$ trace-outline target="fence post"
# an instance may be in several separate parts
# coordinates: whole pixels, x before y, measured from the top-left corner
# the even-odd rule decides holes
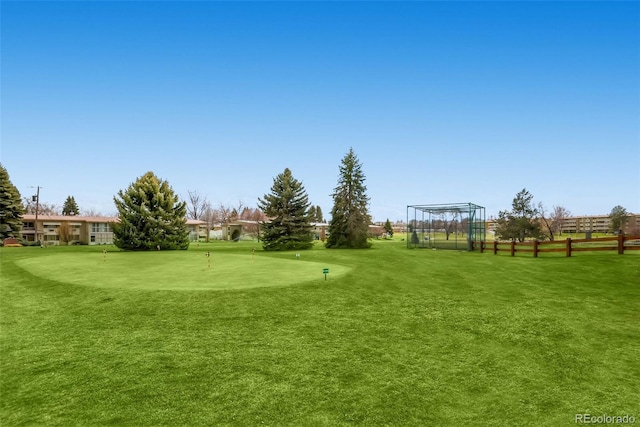
[[[571,249],[572,251],[571,242],[571,238],[567,238],[566,241],[566,255],[567,257],[571,257]]]
[[[496,255],[498,251],[498,241],[496,240],[494,240],[494,246],[493,251],[494,255]]]
[[[536,238],[533,242],[533,256],[536,257],[538,256],[538,242]]]
[[[484,242],[482,241],[480,241],[480,252],[483,253],[484,251]]]
[[[618,254],[622,255],[623,253],[624,255],[624,235],[621,233],[619,233],[618,236]]]
[[[514,256],[515,254],[515,240],[513,240],[512,239],[510,248],[511,252],[511,256]]]

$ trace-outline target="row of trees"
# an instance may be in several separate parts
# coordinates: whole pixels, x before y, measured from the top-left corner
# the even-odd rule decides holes
[[[266,250],[307,249],[311,247],[313,238],[311,222],[323,222],[322,212],[319,206],[312,207],[303,184],[295,178],[288,168],[274,178],[270,193],[264,195],[258,202],[258,206],[270,219],[261,223],[263,247]],[[371,220],[368,210],[369,199],[366,194],[365,177],[360,163],[354,151],[350,149],[343,159],[339,168],[338,183],[332,194],[333,206],[328,231],[329,235],[325,245],[328,248],[366,248],[370,246],[368,239],[368,231]]]
[[[260,230],[257,222],[265,220],[265,215],[260,210],[255,208],[245,207],[242,202],[238,202],[237,206],[229,206],[221,203],[215,207],[206,197],[201,196],[199,192],[189,190],[187,200],[187,218],[205,222],[207,229],[206,235],[208,240],[210,230],[212,230],[215,224],[235,222],[239,220],[244,221],[250,221],[245,224],[244,230],[247,234],[260,239]]]
[[[311,248],[313,239],[312,222],[322,222],[324,218],[320,206],[312,206],[302,183],[293,177],[291,170],[287,168],[274,178],[270,193],[258,199],[258,209],[245,208],[241,203],[236,207],[231,208],[221,205],[214,209],[208,200],[194,191],[189,191],[189,201],[180,201],[167,182],[156,177],[152,172],[148,172],[133,183],[125,190],[120,190],[114,200],[119,216],[119,222],[112,225],[115,245],[128,250],[187,249],[189,243],[186,217],[202,220],[211,226],[216,222],[231,222],[244,219],[259,223],[258,233],[265,250],[301,250]],[[360,162],[351,148],[340,164],[338,184],[332,194],[334,203],[326,248],[369,248],[368,230],[371,219],[368,212],[369,199],[366,194],[365,178]]]
[[[313,239],[312,224],[325,222],[321,206],[312,206],[301,182],[295,179],[288,168],[274,179],[271,193],[258,200],[259,209],[245,208],[241,202],[235,207],[220,205],[214,209],[208,200],[195,191],[188,191],[188,201],[180,201],[167,182],[148,172],[129,185],[127,189],[119,191],[114,200],[120,222],[112,224],[114,242],[118,247],[130,250],[185,249],[188,245],[187,217],[202,220],[213,229],[213,224],[245,220],[245,232],[252,234],[262,240],[264,248],[268,250],[299,249],[309,248]],[[368,199],[361,165],[351,148],[341,163],[338,184],[333,193],[334,204],[326,247],[332,248],[349,247],[356,248],[368,247],[368,227],[371,221],[368,211]],[[3,237],[19,234],[21,227],[21,216],[25,213],[58,214],[57,208],[53,205],[37,203],[36,199],[22,199],[17,189],[11,183],[6,169],[1,169],[1,184],[3,189],[2,206]],[[63,205],[62,214],[68,216],[79,215],[79,208],[73,196],[68,196]],[[60,237],[63,241],[67,233],[63,226]]]
[[[512,240],[523,241],[527,239],[554,240],[557,235],[562,235],[562,227],[566,219],[571,216],[570,212],[562,206],[556,206],[548,213],[542,203],[535,204],[531,193],[525,188],[516,195],[512,202],[512,210],[499,211],[496,230],[497,237],[504,240]],[[610,231],[615,232],[624,229],[629,214],[624,207],[618,205],[613,208],[609,215],[610,219]]]
[[[313,239],[312,222],[324,222],[321,207],[311,205],[303,184],[294,177],[288,168],[274,178],[270,193],[258,199],[258,209],[244,207],[241,202],[235,207],[219,205],[216,209],[196,192],[189,191],[189,201],[180,201],[167,182],[148,172],[113,198],[119,214],[119,223],[113,224],[114,243],[121,248],[135,250],[168,249],[184,249],[189,246],[186,217],[202,220],[212,228],[214,223],[247,220],[245,231],[259,238],[265,250],[308,249]],[[326,248],[367,248],[371,218],[368,212],[369,198],[366,193],[365,176],[356,154],[350,149],[339,166],[338,182],[332,194],[333,206],[326,244]],[[517,240],[554,238],[557,234],[562,234],[562,223],[571,214],[563,207],[556,205],[548,215],[542,203],[534,204],[532,194],[524,189],[512,200],[512,209],[499,212],[496,233],[499,239]],[[23,205],[19,191],[10,181],[7,170],[0,164],[0,234],[2,238],[19,235],[22,215],[29,210],[30,205]],[[611,231],[623,230],[628,214],[625,208],[616,205],[611,212]],[[79,209],[73,197],[69,196],[63,205],[63,215],[78,215]],[[383,228],[389,233],[394,232],[388,219]],[[443,223],[443,229],[450,231],[450,227]]]

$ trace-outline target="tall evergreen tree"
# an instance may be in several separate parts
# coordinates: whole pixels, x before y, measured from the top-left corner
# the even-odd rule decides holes
[[[258,200],[258,206],[270,220],[261,223],[263,247],[266,250],[307,249],[311,247],[313,238],[310,221],[308,215],[308,210],[310,205],[306,191],[301,183],[293,177],[291,172],[288,168],[274,178],[270,194],[266,194]]]
[[[11,237],[19,237],[22,226],[22,216],[24,212],[21,200],[21,196],[18,190],[11,181],[8,172],[1,163],[0,166],[0,239]]]
[[[315,218],[316,222],[323,223],[324,223],[325,220],[324,219],[322,210],[320,206],[318,204],[315,209]]]
[[[68,196],[63,205],[62,211],[62,215],[69,216],[75,216],[79,215],[79,208],[73,196]]]
[[[119,213],[119,222],[112,224],[115,245],[125,250],[187,249],[189,244],[186,222],[186,202],[181,202],[167,181],[157,178],[153,172],[147,172],[133,183],[124,191],[120,190],[114,200]]]
[[[343,159],[339,169],[339,175],[338,184],[333,193],[334,206],[331,214],[332,218],[329,224],[329,236],[326,244],[326,248],[367,248],[371,246],[368,240],[368,233],[371,220],[368,210],[369,197],[366,195],[365,176],[362,170],[362,166],[352,148]]]

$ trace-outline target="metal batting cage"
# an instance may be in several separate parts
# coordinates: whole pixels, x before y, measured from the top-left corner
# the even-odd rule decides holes
[[[484,207],[471,203],[450,203],[446,204],[407,205],[407,248],[416,248],[471,250],[471,241],[486,241],[486,220]]]

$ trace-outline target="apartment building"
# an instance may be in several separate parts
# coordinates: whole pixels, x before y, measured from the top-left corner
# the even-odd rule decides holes
[[[593,216],[577,216],[566,218],[563,222],[562,229],[563,233],[584,233],[588,232],[603,233],[610,232],[610,227],[611,221],[609,215],[595,215]],[[635,214],[631,213],[628,214],[626,223],[623,227],[622,231],[628,234],[636,234],[640,228],[640,214]]]
[[[27,214],[22,217],[21,239],[28,242],[40,241],[44,245],[59,245],[80,244],[97,245],[113,243],[113,234],[110,224],[118,221],[118,217],[95,217],[48,215],[39,215],[37,221],[34,214]],[[187,220],[187,227],[189,231],[189,241],[195,241],[206,238],[206,227],[204,221],[192,220]]]
[[[562,233],[585,233],[589,232],[596,233],[607,233],[611,231],[610,228],[611,220],[609,215],[592,215],[590,216],[576,216],[565,218],[562,223]],[[627,234],[634,234],[640,232],[640,214],[629,213],[626,223],[622,230]],[[495,231],[497,224],[497,220],[492,218],[486,220],[487,231],[491,233]]]

